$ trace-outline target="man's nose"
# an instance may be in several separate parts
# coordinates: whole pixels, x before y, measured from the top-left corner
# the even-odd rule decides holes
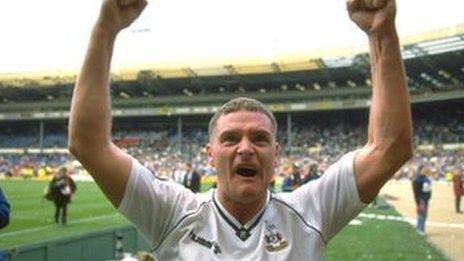
[[[240,141],[237,153],[241,156],[250,156],[254,154],[253,146],[250,140],[246,138],[244,138]]]

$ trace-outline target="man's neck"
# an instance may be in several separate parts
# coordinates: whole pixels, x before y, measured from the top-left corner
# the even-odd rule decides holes
[[[218,199],[221,204],[227,211],[231,215],[239,222],[243,225],[247,223],[259,213],[262,209],[266,203],[267,199],[267,194],[259,199],[252,202],[246,203],[241,203],[234,200],[227,196],[223,193],[218,193]]]

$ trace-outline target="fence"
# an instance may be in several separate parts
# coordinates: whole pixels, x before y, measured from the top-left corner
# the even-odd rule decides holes
[[[95,232],[83,235],[74,236],[57,240],[49,241],[31,245],[17,247],[5,250],[5,261],[47,261],[70,260],[115,260],[118,253],[117,248],[121,252],[121,242],[124,252],[135,253],[142,250],[149,251],[150,247],[149,245],[133,226],[120,227],[120,228]]]

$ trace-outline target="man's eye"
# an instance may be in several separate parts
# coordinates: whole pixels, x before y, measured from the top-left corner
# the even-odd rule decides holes
[[[224,136],[223,143],[229,144],[233,144],[237,142],[238,140],[238,138],[233,136],[226,136],[225,138]]]
[[[254,139],[255,142],[260,144],[264,144],[265,142],[266,144],[270,141],[269,140],[266,136],[264,136],[258,135],[260,136],[256,136]]]

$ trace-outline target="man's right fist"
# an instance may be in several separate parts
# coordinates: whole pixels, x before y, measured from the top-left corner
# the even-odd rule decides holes
[[[394,22],[396,11],[396,7],[395,0],[346,0],[348,13],[352,21],[365,32],[370,35],[382,33],[394,29]]]

